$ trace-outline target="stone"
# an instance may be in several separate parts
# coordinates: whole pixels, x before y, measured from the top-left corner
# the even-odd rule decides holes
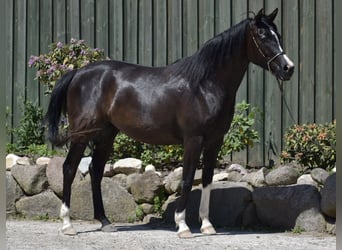
[[[223,173],[219,173],[214,175],[213,178],[213,182],[215,182],[224,181],[228,179],[228,175],[230,174],[224,172]]]
[[[24,165],[28,166],[26,165],[31,165],[31,161],[28,157],[24,156],[25,157],[19,157],[16,162],[17,162],[17,165]]]
[[[122,187],[126,188],[127,186],[127,177],[128,179],[127,175],[123,174],[116,174],[118,175],[114,175],[111,179],[119,183]]]
[[[37,157],[36,164],[39,165],[47,165],[51,159],[48,157],[39,157],[38,159]]]
[[[232,164],[228,167],[227,171],[230,172],[235,171],[241,174],[242,175],[243,175],[247,174],[247,170],[242,166],[239,164],[234,164],[236,163]]]
[[[290,185],[292,186],[270,187],[263,187],[255,189],[252,193],[253,200],[255,204],[258,217],[261,223],[265,225],[279,229],[285,229],[289,230],[294,228],[298,216],[304,211],[314,208],[319,210],[320,206],[320,195],[316,187],[309,185]]]
[[[326,215],[333,218],[336,218],[336,172],[335,172],[327,178],[324,184],[324,187],[320,190],[321,196],[321,211]]]
[[[114,222],[128,222],[131,218],[135,218],[135,210],[137,205],[134,201],[133,197],[122,187],[115,181],[110,178],[105,177],[102,181],[101,185],[103,201],[105,212],[108,218]],[[83,180],[79,182],[73,187],[73,191],[71,197],[71,206],[70,210],[72,218],[86,220],[91,220],[94,218],[93,203],[90,178],[88,177]]]
[[[146,172],[142,173],[144,174],[140,174],[138,178],[136,178],[134,182],[132,182],[130,189],[132,195],[137,203],[153,203],[153,201],[154,197],[159,195],[164,189],[164,184],[163,186],[162,180],[158,175],[151,171]]]
[[[17,164],[17,161],[20,157],[14,154],[8,154],[6,157],[6,169],[7,171],[11,170],[12,167]]]
[[[166,176],[164,181],[165,185],[165,189],[168,195],[169,194],[176,193],[180,193],[181,189],[182,173],[182,168],[181,170],[170,172],[170,174]]]
[[[126,188],[130,193],[131,191],[131,187],[132,183],[136,181],[140,176],[141,175],[137,173],[133,173],[133,174],[128,175],[126,179]]]
[[[273,170],[267,174],[265,178],[265,183],[266,181],[267,185],[272,186],[287,185],[296,184],[299,174],[297,170],[294,167],[285,165],[286,166],[281,166]]]
[[[105,164],[103,176],[106,177],[113,177],[115,174],[115,172],[112,165],[110,164]]]
[[[326,223],[324,217],[320,212],[318,208],[311,208],[300,213],[296,220],[295,227],[301,228],[302,229],[306,231],[304,232],[324,232],[326,227]]]
[[[242,226],[245,227],[252,227],[259,224],[259,222],[256,211],[256,207],[252,200],[251,202],[248,203],[243,213],[242,220]]]
[[[113,168],[116,174],[119,173],[123,173],[127,175],[129,175],[133,173],[140,173],[142,169],[142,161],[138,159],[132,158],[124,158],[126,159],[121,159],[114,163],[114,164]]]
[[[317,182],[315,182],[312,178],[310,174],[305,174],[301,176],[297,179],[297,184],[306,185],[310,185],[314,186],[318,188]]]
[[[248,173],[244,175],[243,176],[241,180],[242,182],[246,182],[253,186],[254,187],[261,187],[265,186],[265,180],[264,173],[265,169],[264,167],[259,170],[255,172]]]
[[[232,171],[228,173],[227,181],[240,182],[242,179],[243,175],[236,171]]]
[[[321,168],[315,168],[311,171],[310,175],[311,174],[312,179],[319,183],[320,184],[324,184],[329,175],[329,173],[325,170]]]
[[[89,165],[91,164],[92,158],[93,157],[83,157],[80,162],[78,166],[78,168],[83,175],[86,175],[89,171]]]
[[[147,203],[143,203],[139,205],[144,213],[145,214],[150,214],[154,213],[154,206],[151,204]]]
[[[6,171],[6,214],[9,215],[15,215],[16,213],[15,204],[24,194],[20,187],[14,179],[9,171]]]
[[[145,172],[150,171],[154,171],[155,172],[156,171],[155,166],[154,166],[150,164],[145,167]]]
[[[196,186],[202,183],[202,169],[196,169],[193,182],[193,186]]]
[[[16,206],[17,212],[24,216],[26,218],[34,219],[40,217],[52,219],[53,218],[59,218],[59,214],[62,203],[60,199],[51,191],[46,191],[39,194],[33,196],[21,198],[20,200],[16,202]]]
[[[46,170],[46,174],[49,185],[49,186],[55,193],[58,197],[62,198],[63,192],[63,164],[65,160],[65,157],[59,157],[57,156],[50,159],[49,164],[48,163]],[[72,188],[75,184],[83,179],[83,177],[79,169],[77,169],[75,178],[74,179],[72,186]]]
[[[48,188],[48,180],[46,174],[46,165],[16,165],[11,168],[11,173],[13,177],[27,195],[34,195],[39,193]]]

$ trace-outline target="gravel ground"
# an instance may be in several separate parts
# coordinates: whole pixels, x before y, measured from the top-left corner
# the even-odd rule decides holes
[[[332,236],[327,234],[313,233],[305,233],[297,234],[288,232],[276,233],[272,232],[240,231],[225,229],[218,229],[217,235],[211,236],[204,236],[199,233],[199,229],[193,229],[194,238],[188,239],[179,239],[177,235],[174,227],[144,225],[142,224],[115,224],[118,228],[118,232],[112,233],[106,233],[99,231],[100,223],[84,221],[74,221],[73,224],[78,233],[76,236],[65,236],[60,233],[61,222],[51,222],[20,220],[6,220],[6,227],[7,249],[10,250],[33,249],[47,249],[51,250],[60,249],[84,250],[91,249],[132,249],[136,250],[145,249],[194,249],[198,250],[203,249],[207,250],[210,249],[216,250],[221,249],[248,250],[246,249],[279,250],[331,250],[336,249],[336,236]]]

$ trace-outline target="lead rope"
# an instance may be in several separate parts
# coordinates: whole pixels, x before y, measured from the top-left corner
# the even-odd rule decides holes
[[[281,95],[283,98],[284,103],[287,110],[294,124],[297,124],[297,122],[296,122],[292,113],[288,105],[286,98],[284,94],[282,82],[277,78],[276,77],[278,85],[278,86],[281,93]]]

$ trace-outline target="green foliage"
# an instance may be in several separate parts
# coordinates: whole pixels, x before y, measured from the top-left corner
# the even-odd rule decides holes
[[[240,103],[236,104],[235,114],[232,121],[231,126],[228,132],[225,136],[223,145],[219,154],[219,158],[228,155],[233,152],[238,152],[245,149],[248,145],[252,147],[255,143],[259,142],[259,136],[258,132],[253,129],[252,127],[255,121],[257,114],[261,112],[255,107],[250,107],[252,106],[244,101]],[[249,113],[247,113],[249,109]]]
[[[283,163],[288,162],[295,161],[311,169],[317,167],[323,168],[329,171],[335,166],[336,158],[336,121],[331,123],[321,124],[313,124],[295,125],[288,128],[284,136],[285,142],[285,146],[284,150],[281,154],[281,160]]]
[[[299,226],[295,226],[292,230],[291,228],[291,232],[295,234],[300,234],[304,232],[305,232],[305,228],[304,230],[303,228]]]
[[[154,200],[153,207],[155,212],[161,214],[162,214],[162,206],[165,202],[167,198],[167,196],[165,190],[163,190],[160,194],[154,197],[153,202]]]
[[[64,74],[69,71],[73,69],[80,68],[86,65],[91,62],[105,59],[103,50],[97,48],[93,49],[86,45],[83,40],[77,40],[72,38],[69,44],[64,44],[60,42],[52,43],[49,47],[50,49],[49,53],[38,56],[32,55],[29,60],[28,66],[37,68],[36,78],[47,87],[46,94],[50,94],[54,86],[56,81]]]
[[[141,221],[141,219],[142,221],[145,215],[141,206],[139,204],[136,208],[135,213],[136,211],[136,219]]]
[[[18,127],[13,129],[10,131],[16,139],[16,146],[11,146],[17,148],[17,150],[26,150],[31,144],[38,145],[44,144],[44,140],[45,136],[44,137],[45,128],[43,124],[43,109],[37,105],[36,105],[29,101],[24,103],[24,113],[19,123]],[[7,147],[10,148],[10,146]]]

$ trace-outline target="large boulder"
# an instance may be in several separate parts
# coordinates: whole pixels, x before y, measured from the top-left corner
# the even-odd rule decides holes
[[[254,190],[252,194],[254,203],[255,203],[258,217],[261,223],[275,228],[286,229],[291,229],[295,226],[298,216],[303,212],[310,209],[315,209],[319,212],[320,204],[320,195],[316,187],[309,185],[290,185],[292,186],[274,187],[263,187]]]
[[[48,188],[48,182],[46,174],[46,165],[16,165],[11,168],[11,173],[13,177],[27,195],[34,195],[39,193]]]
[[[244,221],[244,216],[249,216],[249,221],[254,219],[250,219],[252,215],[244,213],[249,206],[252,200],[251,191],[253,188],[246,183],[237,183],[225,181],[225,182],[221,182],[213,183],[212,186],[209,209],[209,217],[214,226],[223,227],[227,226],[228,227],[241,226]],[[199,207],[201,196],[201,189],[197,187],[191,191],[186,212],[186,220],[189,225],[195,226],[199,226]],[[174,194],[168,197],[168,199],[162,207],[163,212],[163,218],[166,223],[174,223],[174,214],[179,197]],[[253,208],[247,211],[253,212]]]
[[[171,172],[166,176],[164,181],[165,183],[165,189],[168,194],[176,193],[180,193],[181,189],[182,173],[182,167],[180,167]]]
[[[157,196],[161,194],[161,193],[164,189],[164,186],[162,182],[162,178],[154,172],[152,171],[147,171],[142,174],[131,183],[130,190],[134,198],[137,203],[153,203],[153,199]]]
[[[299,173],[294,167],[285,165],[286,166],[281,166],[273,170],[269,173],[267,174],[265,178],[265,182],[270,186],[289,185],[294,184],[296,183],[299,176]]]
[[[324,217],[320,212],[318,208],[311,208],[300,213],[296,220],[295,227],[297,227],[303,229],[307,232],[324,232],[326,228],[326,222]]]
[[[21,198],[24,194],[20,187],[14,179],[9,171],[6,171],[6,214],[11,215],[16,213],[15,206],[15,202]]]
[[[47,167],[46,170],[46,174],[50,188],[55,192],[57,196],[61,198],[63,194],[63,164],[65,160],[65,157],[53,157],[49,162]],[[74,179],[73,186],[77,183],[83,179],[82,175],[79,169],[77,169],[76,175]]]
[[[8,154],[6,157],[6,170],[9,170],[7,171],[11,170],[12,167],[16,165],[17,165],[17,161],[20,157],[14,154]]]
[[[132,158],[124,158],[126,159],[121,159],[114,163],[113,168],[113,169],[116,174],[121,173],[128,175],[129,175],[133,173],[138,173],[142,171],[142,161],[138,159]]]
[[[104,208],[107,216],[110,219],[114,222],[128,222],[130,219],[135,218],[136,204],[131,194],[128,193],[127,190],[122,187],[115,181],[110,178],[105,177],[107,178],[103,178],[101,185]],[[90,179],[91,178],[87,177],[85,179],[75,184],[72,191],[71,198],[71,216],[76,219],[91,220],[94,218],[93,203]]]
[[[311,176],[313,179],[314,180],[320,184],[324,184],[329,175],[329,173],[325,170],[321,168],[315,168],[310,172]]]
[[[325,182],[324,186],[321,191],[321,209],[324,214],[330,217],[335,218],[336,218],[336,173],[334,173],[328,177]]]
[[[247,182],[254,187],[262,187],[266,185],[265,182],[265,169],[264,167],[259,170],[258,171],[244,174],[242,178],[241,179],[242,182]]]
[[[59,216],[60,208],[62,203],[58,197],[51,191],[46,191],[39,194],[33,196],[20,198],[20,200],[16,202],[16,206],[17,212],[24,216],[26,218],[35,218],[39,217],[50,218],[58,218]]]

